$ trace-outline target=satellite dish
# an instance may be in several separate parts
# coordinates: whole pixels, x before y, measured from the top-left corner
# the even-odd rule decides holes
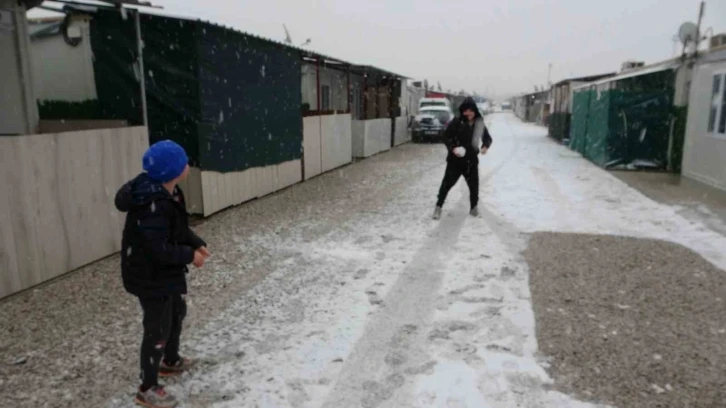
[[[678,37],[683,45],[686,46],[690,43],[698,43],[698,26],[691,22],[685,22],[679,27]]]

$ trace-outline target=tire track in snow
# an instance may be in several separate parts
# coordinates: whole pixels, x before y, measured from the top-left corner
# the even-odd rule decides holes
[[[435,298],[443,279],[443,266],[442,257],[451,253],[466,219],[465,212],[467,197],[463,196],[456,207],[462,215],[440,223],[416,254],[413,262],[406,267],[386,296],[384,309],[367,326],[341,371],[337,382],[323,406],[327,408],[356,407],[374,408],[386,401],[401,387],[406,383],[406,377],[415,374],[431,365],[422,349],[417,349],[416,345],[425,344],[426,333],[435,309]]]
[[[365,408],[377,407],[392,397],[396,391],[405,385],[409,376],[414,376],[433,369],[436,363],[427,356],[432,319],[436,308],[436,298],[444,277],[442,257],[452,253],[468,215],[456,215],[452,222],[442,221],[414,257],[415,261],[406,268],[388,293],[384,301],[386,306],[384,312],[368,325],[342,369],[338,380],[323,406],[329,408],[361,406]],[[480,179],[480,184],[486,183],[514,158],[519,149],[519,140],[515,139],[513,149]],[[468,195],[463,193],[456,207],[456,212],[466,214]],[[506,122],[511,134],[511,126]]]

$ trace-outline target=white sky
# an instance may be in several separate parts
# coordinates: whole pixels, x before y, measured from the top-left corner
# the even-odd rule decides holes
[[[501,96],[533,90],[533,85],[546,85],[549,63],[553,63],[552,82],[569,77],[617,71],[624,60],[635,59],[649,63],[673,57],[673,37],[683,21],[697,21],[699,0],[425,0],[150,0],[154,4],[163,6],[167,13],[201,18],[279,40],[285,39],[282,23],[287,25],[295,42],[300,44],[310,37],[312,50],[357,63],[370,64],[418,79],[426,78],[434,86],[439,80],[444,88],[464,89],[494,96]],[[704,28],[712,27],[716,33],[726,32],[726,0],[711,0],[707,2]]]

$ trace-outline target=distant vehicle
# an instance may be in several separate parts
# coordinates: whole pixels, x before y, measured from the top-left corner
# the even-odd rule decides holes
[[[477,104],[478,107],[481,114],[485,115],[490,113],[493,111],[493,107],[489,101],[488,101],[481,103]]]
[[[414,119],[412,123],[412,138],[414,142],[438,142],[442,141],[444,132],[449,123],[455,118],[455,114],[451,108],[444,106],[427,106],[421,108],[418,115]]]
[[[511,110],[511,103],[508,101],[504,101],[506,102],[502,102],[501,105],[502,110]]]
[[[451,103],[448,99],[444,98],[422,98],[419,103],[419,109],[427,107],[444,107],[452,109]]]

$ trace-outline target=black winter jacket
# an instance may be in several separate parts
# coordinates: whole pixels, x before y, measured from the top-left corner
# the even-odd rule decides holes
[[[483,146],[489,148],[492,144],[492,139],[486,127],[483,122],[483,118],[472,98],[466,98],[459,108],[460,115],[451,122],[445,131],[444,136],[444,142],[448,151],[447,162],[461,162],[478,163],[478,158],[479,150],[473,145],[474,133],[477,121],[481,121],[482,134],[480,136]],[[475,120],[474,124],[470,124],[467,119],[462,113],[467,109],[472,109],[476,114]],[[466,153],[464,157],[458,157],[452,152],[455,147],[465,147]]]
[[[180,188],[176,187],[172,195],[163,186],[143,173],[123,186],[118,192],[115,198],[115,204],[118,210],[127,213],[126,221],[123,232],[121,258],[122,279],[125,289],[130,293],[143,298],[152,298],[168,296],[174,294],[186,294],[187,290],[186,281],[187,265],[193,262],[195,250],[207,244],[189,229],[184,197]]]

